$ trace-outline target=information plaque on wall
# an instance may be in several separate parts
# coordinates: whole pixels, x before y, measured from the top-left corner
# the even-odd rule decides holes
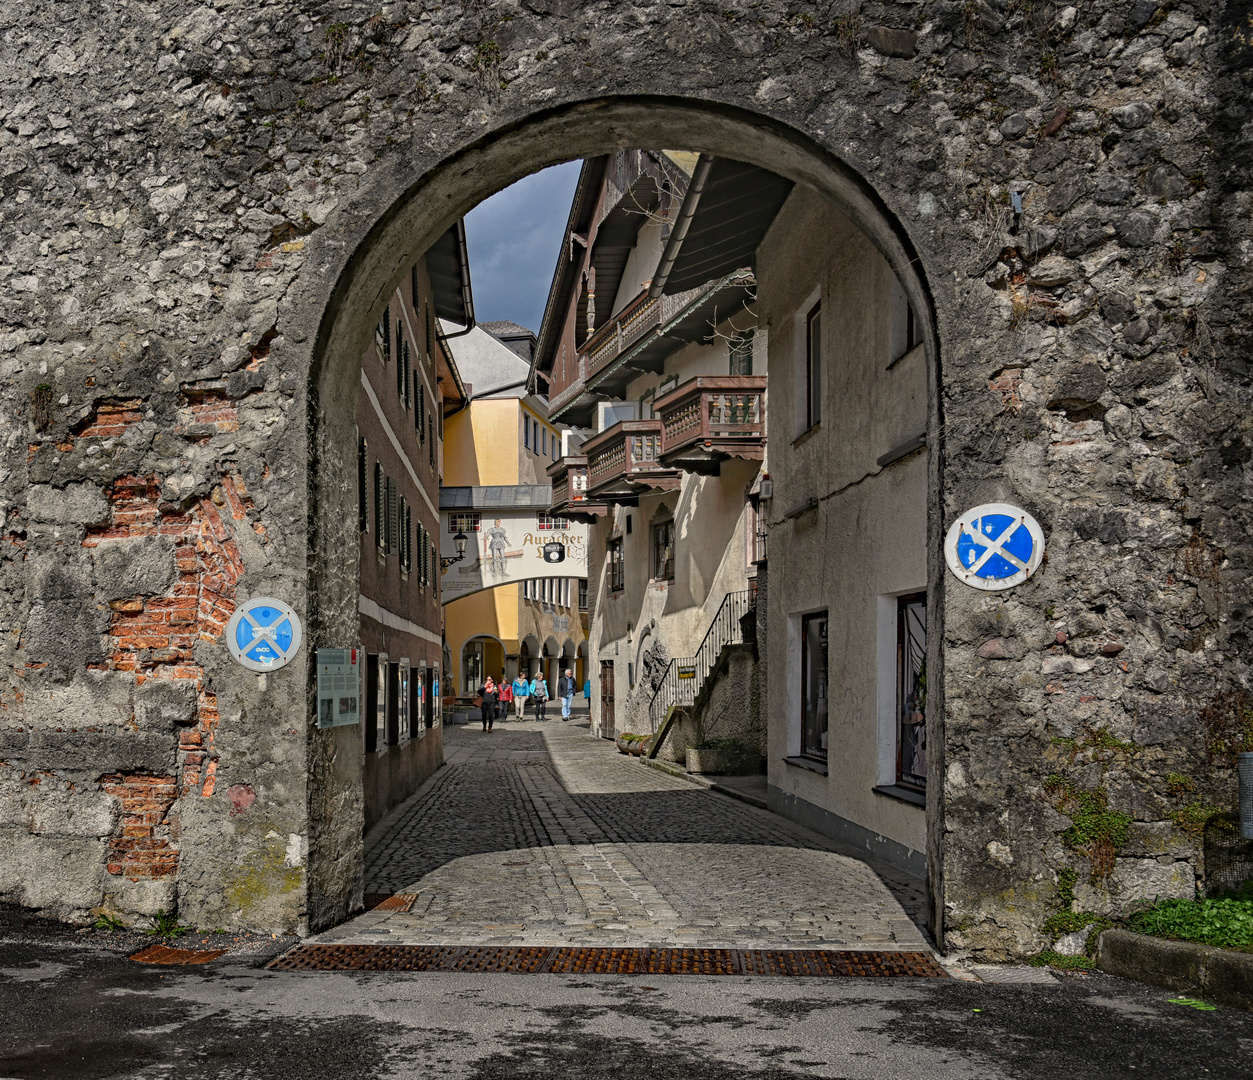
[[[361,651],[355,648],[347,649],[318,649],[316,658],[317,666],[318,728],[322,729],[343,726],[358,725],[360,720],[361,680]]]

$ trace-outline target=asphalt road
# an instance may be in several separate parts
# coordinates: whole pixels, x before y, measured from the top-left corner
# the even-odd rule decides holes
[[[262,939],[234,943],[236,951],[205,966],[179,968],[141,965],[126,955],[151,938],[74,929],[37,920],[17,908],[0,908],[0,1078],[275,1078],[451,1077],[478,1080],[534,1076],[552,1080],[733,1080],[803,1077],[881,1078],[1066,1078],[1253,1076],[1253,1016],[1223,1007],[1207,1012],[1167,1002],[1171,993],[1099,975],[1060,976],[1055,985],[1014,986],[953,980],[650,976],[636,977],[266,972],[259,965],[292,942]]]

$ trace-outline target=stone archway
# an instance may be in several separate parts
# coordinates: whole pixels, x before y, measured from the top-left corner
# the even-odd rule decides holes
[[[932,300],[919,253],[900,219],[889,212],[878,193],[847,163],[812,138],[757,111],[694,100],[640,95],[604,99],[537,111],[507,129],[479,138],[405,187],[399,173],[380,173],[362,202],[373,207],[373,226],[362,232],[325,305],[314,345],[310,375],[310,416],[320,453],[310,460],[310,535],[309,616],[316,633],[330,637],[347,632],[356,617],[354,581],[329,569],[349,537],[354,463],[351,456],[352,393],[357,379],[355,358],[373,330],[382,299],[415,258],[460,215],[485,197],[531,171],[561,161],[646,144],[694,147],[764,166],[818,190],[870,238],[902,282],[916,310],[927,313],[924,322],[932,405],[930,425],[938,431],[938,346]],[[336,754],[334,743],[351,735],[315,733],[311,746],[311,758]],[[310,808],[328,799],[352,798],[352,793],[310,785]],[[310,895],[318,891],[318,846],[311,838]],[[325,898],[345,895],[345,884],[327,880]],[[326,845],[334,850],[345,838]],[[938,656],[931,670],[941,669]]]
[[[4,898],[78,918],[142,865],[130,912],[178,901],[180,915],[202,926],[325,927],[361,903],[360,750],[345,733],[314,728],[311,650],[352,639],[357,591],[348,439],[357,357],[387,288],[447,223],[514,177],[564,159],[663,142],[763,163],[826,194],[872,238],[928,321],[930,521],[929,766],[947,781],[928,790],[929,888],[964,946],[1007,954],[1042,947],[1038,925],[1059,897],[1054,808],[1040,796],[1062,703],[1082,697],[1100,728],[1174,755],[1162,767],[1184,770],[1201,737],[1180,721],[1247,678],[1247,636],[1213,612],[1247,607],[1247,336],[1250,274],[1235,206],[1248,130],[1236,112],[1248,53],[1226,11],[1207,28],[1181,9],[1138,29],[1113,10],[1082,14],[1067,30],[1060,69],[1047,79],[1022,14],[936,9],[920,27],[912,10],[883,8],[865,27],[765,0],[749,14],[678,3],[636,13],[572,0],[528,0],[508,18],[486,5],[344,9],[322,22],[289,0],[262,8],[175,2],[63,22],[51,53],[40,25],[1,77],[15,105],[3,169],[11,270],[0,280],[5,414],[15,437],[2,451],[12,564],[0,601],[11,644],[4,758],[15,772],[44,775],[31,820],[67,821],[60,803],[83,799],[97,832],[17,830],[15,865],[68,867],[58,880],[5,879]],[[1003,604],[944,588],[939,532],[960,509],[1017,497],[1058,541],[1041,580]],[[307,618],[305,659],[259,682],[231,663],[220,635],[231,605],[253,595],[280,595]],[[1073,302],[1034,304],[1026,272],[1046,254],[1065,255],[1046,279],[1076,273]],[[1215,567],[1188,586],[1168,584],[1178,538],[1158,521],[1194,531],[1192,552]],[[148,837],[123,838],[120,815],[159,781],[162,815]],[[1125,653],[1084,656],[1056,637],[1063,617],[1127,639],[1082,643]],[[108,534],[131,594],[114,598],[115,578],[89,540]],[[1124,770],[1125,805],[1145,808],[1166,798]],[[87,740],[64,722],[88,713],[120,720]],[[1174,276],[1180,290],[1139,306],[1138,284]],[[1078,683],[1107,674],[1128,692],[1092,698]],[[1136,441],[1148,401],[1169,437]],[[1051,653],[1018,680],[991,667],[1030,662]],[[996,687],[989,704],[964,692],[978,680]],[[157,632],[178,607],[189,633]],[[1175,844],[1176,864],[1192,875],[1197,857]],[[993,812],[1017,792],[1007,825]],[[1076,260],[1096,253],[1102,280]],[[1129,873],[1159,873],[1146,856]]]

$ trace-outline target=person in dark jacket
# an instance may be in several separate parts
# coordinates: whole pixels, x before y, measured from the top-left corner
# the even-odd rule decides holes
[[[499,698],[498,689],[493,679],[489,675],[483,685],[477,693],[481,700],[480,708],[484,732],[491,732],[495,718]]]
[[[540,722],[546,722],[546,705],[549,698],[549,692],[547,683],[541,670],[532,681],[530,685],[530,696],[535,703],[536,715],[536,720]]]
[[[563,722],[568,721],[570,717],[575,687],[572,669],[567,668],[558,680],[557,695],[561,702],[561,713]]]

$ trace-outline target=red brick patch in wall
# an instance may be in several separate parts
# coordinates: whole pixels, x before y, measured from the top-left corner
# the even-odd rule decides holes
[[[235,400],[230,396],[226,380],[218,379],[186,384],[181,387],[178,432],[200,425],[211,425],[217,433],[229,433],[239,431],[239,418]],[[212,437],[206,433],[205,438]]]
[[[216,768],[212,746],[219,719],[216,694],[204,687],[203,670],[193,656],[197,641],[219,639],[234,611],[237,582],[245,566],[234,536],[237,522],[245,523],[254,507],[242,478],[228,473],[209,498],[202,498],[186,509],[160,500],[160,477],[154,475],[119,477],[107,492],[111,508],[110,524],[89,529],[83,543],[90,548],[105,540],[163,536],[173,539],[176,579],[170,596],[138,597],[110,602],[110,658],[101,666],[106,670],[134,672],[137,684],[151,678],[191,681],[198,694],[197,724],[179,731],[179,753],[183,791],[199,788],[205,797],[213,794]],[[264,538],[258,522],[252,528]]]
[[[83,420],[73,431],[72,435],[77,438],[97,437],[102,438],[113,438],[123,435],[128,427],[143,420],[144,398],[131,399],[105,398],[97,402],[94,412]]]
[[[106,867],[110,874],[134,879],[167,877],[177,872],[179,854],[170,842],[168,814],[180,792],[175,777],[144,774],[112,774],[101,777],[100,784],[105,792],[119,799],[122,807],[121,834],[111,837]]]

